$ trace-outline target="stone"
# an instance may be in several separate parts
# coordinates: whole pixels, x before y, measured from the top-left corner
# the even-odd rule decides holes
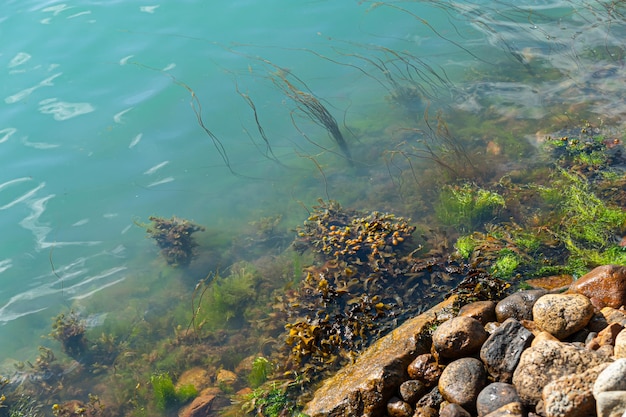
[[[474,354],[479,350],[483,343],[487,339],[488,335],[483,326],[478,320],[468,317],[455,317],[439,325],[432,335],[432,340],[433,346],[437,352],[441,357],[454,359]]]
[[[548,340],[552,341],[559,342],[559,339],[558,339],[549,333],[544,331],[543,331],[536,333],[531,345],[531,346],[535,346],[543,341]]]
[[[618,359],[606,367],[597,377],[593,386],[593,395],[596,396],[601,392],[610,391],[626,391],[626,358]]]
[[[417,380],[407,380],[400,385],[399,390],[400,398],[411,405],[415,405],[418,400],[424,395],[425,395],[428,389],[424,382]]]
[[[614,350],[614,355],[616,359],[622,358],[626,358],[626,330],[622,330],[616,337],[615,341]]]
[[[410,378],[421,381],[427,386],[430,387],[436,385],[444,366],[439,365],[437,360],[434,355],[428,353],[426,354],[419,355],[407,366],[407,371]]]
[[[407,321],[374,343],[363,352],[355,362],[348,365],[326,380],[314,394],[312,400],[306,404],[303,412],[311,417],[334,416],[372,416],[384,414],[388,400],[397,393],[398,388],[407,378],[407,367],[418,355],[430,352],[430,344],[427,338],[422,337],[437,320],[437,316],[442,310],[449,309],[457,301],[457,297],[453,296],[424,313]]]
[[[608,307],[618,308],[626,303],[626,267],[617,265],[603,265],[596,268],[581,277],[571,285],[568,292],[581,294],[589,298],[594,305],[599,308]]]
[[[532,309],[534,321],[540,329],[548,332],[557,338],[562,340],[584,328],[587,324],[594,314],[594,309],[589,299],[583,295],[577,294],[546,294],[537,300]]]
[[[598,417],[623,417],[626,413],[626,391],[608,391],[599,393],[596,397],[596,411]]]
[[[418,401],[415,407],[414,417],[435,417],[439,416],[439,412],[440,406],[444,400],[437,386],[432,389],[432,390]]]
[[[443,371],[438,384],[439,390],[446,401],[460,405],[467,410],[474,410],[476,398],[487,382],[485,368],[480,360],[473,358],[462,358],[450,363]]]
[[[626,312],[622,310],[618,310],[611,307],[604,307],[596,314],[588,324],[588,328],[590,331],[599,332],[612,323],[618,323],[625,327],[626,327]]]
[[[525,417],[525,414],[523,406],[520,402],[511,402],[484,416],[485,417]],[[532,417],[530,416],[534,413],[528,413],[528,417]]]
[[[439,417],[471,417],[471,414],[458,404],[452,403],[447,403],[442,409],[439,414]]]
[[[513,317],[519,321],[524,320],[532,320],[532,308],[537,299],[546,294],[548,291],[541,289],[535,289],[516,292],[497,303],[496,308],[496,314],[498,322],[503,322],[508,318]]]
[[[183,408],[178,414],[179,417],[217,417],[221,409],[229,405],[230,401],[228,398],[219,394],[219,389],[213,388],[207,388],[201,392],[191,403]]]
[[[608,365],[608,363],[604,363],[577,374],[565,375],[549,383],[543,388],[542,397],[544,405],[544,411],[547,417],[584,417],[592,414],[595,409],[595,400],[592,391],[593,385],[597,377]]]
[[[588,349],[596,350],[603,346],[609,345],[613,346],[615,343],[617,335],[621,332],[624,327],[618,323],[612,323],[597,334],[589,341],[585,344]],[[591,336],[595,333],[590,333]]]
[[[175,388],[178,389],[183,386],[189,385],[193,385],[196,389],[199,392],[212,385],[211,382],[211,377],[206,369],[199,367],[194,367],[182,373],[178,380],[177,380]]]
[[[219,387],[223,387],[227,389],[232,389],[237,381],[237,375],[232,371],[224,369],[220,369],[216,376],[216,383]]]
[[[496,321],[496,316],[495,312],[496,302],[492,301],[478,301],[463,306],[459,311],[458,316],[469,317],[473,318],[481,322],[483,326],[490,322]]]
[[[480,357],[490,375],[492,375],[496,381],[509,382],[518,363],[521,355],[524,349],[528,348],[534,337],[532,333],[522,326],[520,322],[513,318],[509,318],[501,324],[499,328],[494,331],[483,344],[480,351]]]
[[[541,399],[544,386],[562,376],[577,373],[581,373],[588,369],[603,363],[605,359],[594,351],[587,350],[583,347],[578,347],[571,344],[547,340],[545,340],[525,350],[522,354],[518,365],[513,375],[512,382],[516,388],[523,404],[527,406],[535,406]]]
[[[479,417],[483,417],[507,404],[515,402],[520,402],[520,399],[514,386],[510,384],[501,382],[495,382],[486,386],[479,394],[476,401],[476,407]]]
[[[413,413],[412,407],[406,402],[396,397],[392,397],[387,404],[387,413],[389,417],[411,417]]]
[[[559,275],[529,279],[525,280],[526,284],[530,285],[531,287],[536,288],[544,289],[549,291],[562,288],[568,288],[574,280],[574,276],[565,274],[563,275]]]

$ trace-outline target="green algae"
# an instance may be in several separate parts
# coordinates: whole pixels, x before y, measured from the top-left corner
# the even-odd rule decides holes
[[[446,226],[451,226],[463,231],[474,230],[486,221],[494,219],[500,210],[505,207],[505,201],[503,197],[496,192],[481,188],[473,184],[465,183],[459,186],[447,186],[442,189],[439,198],[439,202],[435,207],[435,212],[436,216],[441,223]]]

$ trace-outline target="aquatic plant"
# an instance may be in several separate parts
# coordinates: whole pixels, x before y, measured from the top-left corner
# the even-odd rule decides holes
[[[284,416],[293,417],[307,417],[301,413],[296,405],[293,397],[287,393],[287,387],[278,386],[275,382],[268,385],[257,388],[245,398],[240,409],[247,414],[256,411],[256,415],[268,417],[280,417]]]
[[[499,209],[505,208],[505,200],[501,195],[493,191],[487,190],[470,183],[465,183],[459,186],[445,186],[441,191],[439,198],[439,202],[435,207],[435,213],[439,221],[443,224],[448,226],[452,226],[465,231],[474,229],[480,226],[483,222],[493,219],[497,214]]]
[[[170,219],[154,216],[149,216],[151,223],[147,225],[139,224],[145,228],[149,236],[155,240],[161,251],[161,253],[169,265],[183,267],[189,265],[194,255],[194,249],[197,245],[192,234],[199,231],[205,231],[204,227],[195,224],[187,220],[174,216]]]
[[[53,319],[52,330],[49,336],[62,343],[61,344],[64,352],[75,359],[79,359],[86,353],[88,342],[85,336],[86,328],[86,323],[74,310],[70,310],[69,314],[61,313]]]
[[[248,376],[248,381],[251,387],[256,388],[263,384],[267,379],[273,370],[273,364],[269,360],[264,357],[258,357],[254,359],[251,370]]]
[[[491,272],[493,276],[502,279],[507,280],[513,277],[515,271],[520,265],[520,259],[514,252],[509,249],[504,249],[500,251],[499,256],[496,260],[491,267]]]
[[[189,384],[176,389],[170,376],[166,373],[158,373],[151,376],[150,381],[152,386],[156,408],[161,411],[164,411],[185,403],[196,397],[198,393],[194,386]]]

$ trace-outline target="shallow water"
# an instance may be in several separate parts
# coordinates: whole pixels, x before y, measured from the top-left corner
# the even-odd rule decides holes
[[[403,120],[420,120],[428,101],[431,108],[490,115],[510,122],[535,120],[538,131],[555,120],[593,118],[616,122],[626,114],[624,62],[625,9],[602,2],[539,1],[505,2],[289,2],[280,0],[215,2],[187,1],[152,3],[129,1],[15,1],[0,5],[0,97],[0,218],[3,234],[0,250],[0,358],[21,359],[33,352],[50,326],[50,318],[69,306],[90,311],[92,324],[101,323],[106,312],[120,310],[137,298],[147,305],[163,265],[157,250],[138,224],[153,215],[189,218],[209,229],[200,242],[238,236],[262,216],[282,215],[285,228],[300,224],[307,214],[302,204],[309,206],[319,197],[332,198],[363,209],[392,209],[390,201],[377,201],[366,190],[392,182],[382,156],[390,142],[375,139]],[[353,169],[326,131],[297,109],[298,104],[288,97],[285,79],[320,98],[342,127],[356,164]],[[420,102],[395,103],[387,98],[401,87],[419,90]],[[201,278],[208,272],[199,267],[192,272]]]

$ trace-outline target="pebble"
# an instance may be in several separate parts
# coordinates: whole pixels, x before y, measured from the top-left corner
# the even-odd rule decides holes
[[[496,302],[492,301],[478,301],[466,305],[462,307],[459,311],[458,316],[469,317],[473,318],[481,322],[484,327],[487,323],[496,321],[496,316],[495,312]]]
[[[591,333],[589,334],[594,336],[591,340],[585,343],[587,348],[592,350],[596,350],[603,346],[608,346],[606,345],[614,346],[615,344],[617,335],[619,334],[624,327],[618,323],[612,323],[597,334]]]
[[[409,417],[413,415],[413,410],[411,406],[406,402],[396,397],[392,397],[387,404],[387,414],[391,417]]]
[[[595,397],[596,401],[596,408],[598,417],[623,417],[626,412],[626,391],[609,391],[600,393]]]
[[[513,402],[503,406],[492,412],[483,417],[525,417],[526,415],[523,406],[520,402]],[[532,413],[528,413],[528,417],[531,417]]]
[[[619,359],[620,358],[626,358],[626,330],[622,330],[615,338],[614,353],[615,358]]]
[[[496,314],[498,322],[503,322],[508,318],[512,317],[520,321],[523,320],[532,320],[532,307],[536,301],[539,298],[547,293],[547,291],[542,289],[537,289],[533,290],[528,290],[517,292],[505,298],[496,304]]]
[[[487,377],[485,369],[481,361],[475,358],[467,357],[451,362],[443,371],[438,384],[439,390],[444,399],[449,402],[458,404],[467,410],[474,410],[476,398],[487,382]]]
[[[400,398],[406,402],[413,405],[428,391],[427,387],[424,382],[417,380],[412,379],[404,382],[400,385],[399,390]]]
[[[604,307],[594,316],[588,325],[588,328],[590,331],[599,332],[612,323],[618,323],[625,327],[626,327],[626,312],[622,310],[618,310],[610,307]]]
[[[588,298],[579,294],[546,294],[538,299],[532,308],[533,318],[537,326],[541,329],[548,332],[557,338],[562,340],[584,328],[590,320],[594,314],[594,310],[593,306]]]
[[[589,298],[594,305],[599,308],[607,306],[617,308],[626,304],[626,267],[615,265],[604,265],[596,268],[581,277],[570,286],[569,292],[582,294]]]
[[[439,325],[432,336],[433,346],[440,356],[453,359],[471,355],[477,352],[489,335],[484,329],[483,325],[478,320],[468,317],[455,317]]]
[[[543,389],[542,395],[544,411],[547,417],[584,417],[592,414],[595,408],[595,400],[592,391],[595,381],[598,376],[608,365],[608,363],[604,363],[580,373],[577,373],[563,376],[547,384]]]
[[[509,318],[496,329],[488,338],[483,345],[480,351],[480,357],[489,373],[496,381],[509,382],[518,363],[523,350],[529,347],[534,337],[532,333],[522,326],[520,322],[513,318]]]
[[[437,386],[435,386],[432,390],[418,401],[415,407],[415,411],[414,416],[427,417],[434,417],[438,416],[440,406],[444,400]]]
[[[593,388],[593,395],[596,396],[601,392],[612,391],[626,391],[626,358],[622,358],[617,360],[609,365],[600,373],[595,381]]]
[[[439,365],[436,358],[431,354],[423,354],[418,356],[407,366],[407,371],[410,378],[416,380],[421,381],[428,387],[436,385],[443,369],[443,367]]]
[[[471,417],[471,414],[462,407],[460,405],[452,403],[447,403],[442,409],[439,414],[439,417]]]
[[[520,399],[514,386],[510,384],[501,382],[495,382],[486,386],[479,394],[476,401],[476,407],[479,417],[482,417],[498,409],[507,404],[515,402],[520,402]]]

